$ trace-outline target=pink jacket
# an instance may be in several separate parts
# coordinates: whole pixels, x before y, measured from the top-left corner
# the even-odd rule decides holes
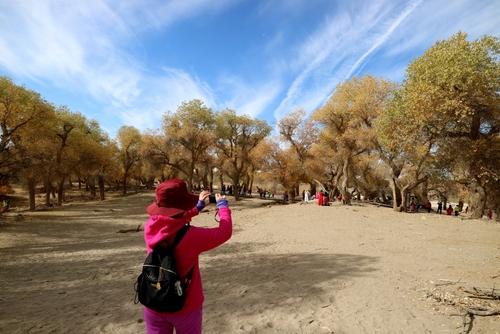
[[[179,275],[183,278],[187,275],[191,268],[194,268],[192,274],[191,281],[187,289],[187,294],[185,304],[182,310],[175,313],[166,313],[167,315],[188,313],[202,306],[204,297],[198,258],[199,254],[214,248],[222,244],[230,238],[232,234],[232,225],[231,212],[229,208],[220,208],[219,211],[220,222],[218,227],[214,228],[206,228],[191,226],[180,242],[177,246],[174,253],[176,260],[176,264]],[[151,252],[158,242],[165,239],[172,244],[176,232],[194,216],[199,213],[196,207],[184,213],[186,214],[181,218],[173,218],[165,216],[156,215],[150,216],[145,226],[144,235],[147,251]],[[162,314],[150,309],[146,308],[147,311],[157,314]]]

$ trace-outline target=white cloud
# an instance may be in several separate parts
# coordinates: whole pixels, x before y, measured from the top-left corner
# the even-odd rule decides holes
[[[373,44],[354,64],[349,71],[346,77],[348,78],[359,69],[359,68],[373,52],[383,44],[390,36],[394,31],[422,2],[422,0],[420,0],[412,3],[399,15],[396,18],[390,25],[388,29],[381,35],[376,38]]]
[[[215,99],[207,84],[184,71],[168,68],[155,75],[146,72],[141,64],[125,50],[131,46],[141,46],[136,34],[139,27],[143,29],[164,27],[186,18],[203,13],[219,11],[229,5],[229,1],[218,1],[216,5],[207,0],[195,0],[153,1],[146,4],[142,1],[115,2],[99,0],[89,2],[77,1],[67,3],[56,1],[20,1],[0,2],[0,67],[16,77],[27,78],[41,82],[48,82],[61,89],[88,95],[107,106],[105,113],[109,117],[119,115],[125,122],[141,127],[152,126],[158,119],[158,110],[175,109],[179,102],[192,98],[202,98],[209,104],[215,105]]]
[[[152,28],[159,29],[190,17],[194,17],[200,15],[207,15],[212,13],[216,13],[233,5],[239,2],[239,0],[219,0],[215,1],[211,0],[151,0],[147,1],[141,0],[130,0],[126,1],[116,1],[115,5],[117,12],[128,18],[127,22],[136,29],[142,30]]]
[[[298,49],[296,60],[292,62],[292,68],[301,69],[290,85],[284,98],[274,112],[275,119],[279,119],[289,112],[299,107],[305,107],[305,102],[314,108],[325,99],[339,81],[332,81],[332,77],[344,77],[348,72],[349,61],[367,43],[374,45],[370,41],[379,37],[378,36],[367,38],[371,30],[378,25],[391,9],[390,5],[380,2],[375,2],[366,6],[364,11],[353,13],[346,11],[341,12],[335,16],[327,19],[320,29],[310,36]],[[324,93],[319,95],[318,91]]]
[[[182,102],[194,99],[201,99],[210,107],[216,107],[216,100],[211,88],[199,79],[182,70],[169,68],[164,68],[161,74],[156,77],[145,77],[139,84],[143,88],[140,94],[134,100],[132,104],[126,107],[120,106],[113,106],[105,111],[111,115],[118,114],[123,122],[123,123],[133,125],[141,129],[155,129],[161,127],[162,115],[168,111],[175,111]]]
[[[310,113],[329,97],[337,85],[354,74],[360,73],[374,55],[378,55],[377,62],[385,61],[385,67],[376,70],[379,75],[400,79],[409,59],[403,60],[396,58],[403,54],[407,57],[414,55],[417,48],[420,53],[438,40],[446,38],[459,30],[468,32],[473,39],[485,33],[500,32],[498,21],[500,13],[500,2],[480,0],[434,1],[415,0],[404,3],[383,0],[353,5],[354,10],[350,10],[346,7],[337,9],[337,15],[329,18],[321,27],[299,46],[295,60],[287,62],[295,75],[288,87],[285,95],[274,112],[274,116],[278,120],[291,111],[301,107]]]
[[[272,81],[261,83],[252,83],[252,84],[245,82],[240,78],[233,75],[226,75],[219,77],[218,87],[220,91],[224,91],[224,95],[232,97],[229,100],[221,101],[220,106],[223,108],[230,108],[234,110],[239,114],[245,114],[254,117],[259,116],[262,112],[268,108],[270,103],[274,101],[276,97],[281,91],[281,83],[278,81]]]
[[[485,34],[500,34],[500,27],[498,18],[500,15],[500,2],[496,1],[473,1],[457,0],[444,3],[441,1],[429,1],[425,2],[415,10],[414,15],[408,19],[403,29],[399,29],[393,36],[386,49],[384,55],[387,57],[396,57],[409,52],[428,48],[438,40],[447,38],[458,31],[462,31],[468,33],[470,38],[477,38]]]

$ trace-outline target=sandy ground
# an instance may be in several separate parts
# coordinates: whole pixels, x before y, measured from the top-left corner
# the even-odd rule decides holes
[[[321,207],[311,204],[299,204],[268,206],[257,198],[233,205],[234,235],[227,244],[200,257],[206,294],[204,324],[204,333],[461,333],[463,325],[457,309],[435,301],[427,295],[440,282],[459,281],[442,288],[457,289],[457,285],[487,287],[500,286],[500,224],[429,214],[398,214],[389,209],[361,205]],[[144,331],[141,306],[133,303],[133,284],[144,260],[145,252],[141,233],[116,233],[121,229],[133,228],[145,221],[144,207],[152,200],[152,194],[140,194],[98,203],[73,204],[56,211],[15,214],[0,226],[0,333],[140,333]],[[500,316],[475,317],[470,333],[500,333]],[[214,225],[213,208],[193,219],[193,225]]]

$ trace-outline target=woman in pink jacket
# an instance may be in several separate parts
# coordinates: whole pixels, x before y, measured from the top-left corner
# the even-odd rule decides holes
[[[180,311],[173,313],[158,312],[145,307],[144,314],[147,334],[172,334],[175,327],[176,334],[190,334],[201,333],[204,295],[200,273],[198,257],[200,253],[214,248],[222,244],[232,236],[232,226],[231,213],[226,198],[216,193],[216,204],[220,220],[217,228],[204,228],[191,226],[174,250],[174,255],[176,260],[177,270],[181,278],[186,278],[190,275],[190,282],[187,288],[184,306]],[[199,196],[189,193],[184,181],[177,179],[172,179],[159,184],[156,190],[156,201],[147,208],[149,218],[145,226],[144,236],[148,254],[161,241],[166,240],[168,244],[172,244],[177,231],[190,222],[192,217],[196,215],[204,208],[209,192],[203,191]]]

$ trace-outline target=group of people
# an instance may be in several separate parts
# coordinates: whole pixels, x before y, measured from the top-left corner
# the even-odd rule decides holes
[[[460,202],[453,208],[451,204],[448,205],[448,208],[446,208],[446,214],[448,215],[452,215],[459,216],[460,212],[464,211],[463,210],[463,203],[460,203]],[[443,204],[440,200],[438,203],[437,213],[440,214],[442,214],[443,208]],[[468,205],[465,210],[465,213],[468,213]]]
[[[330,198],[329,193],[325,190],[317,192],[315,197],[319,206],[329,206],[330,204]]]
[[[269,191],[266,189],[264,189],[257,187],[257,190],[261,199],[271,199],[275,197],[275,196],[274,192],[270,191]]]

